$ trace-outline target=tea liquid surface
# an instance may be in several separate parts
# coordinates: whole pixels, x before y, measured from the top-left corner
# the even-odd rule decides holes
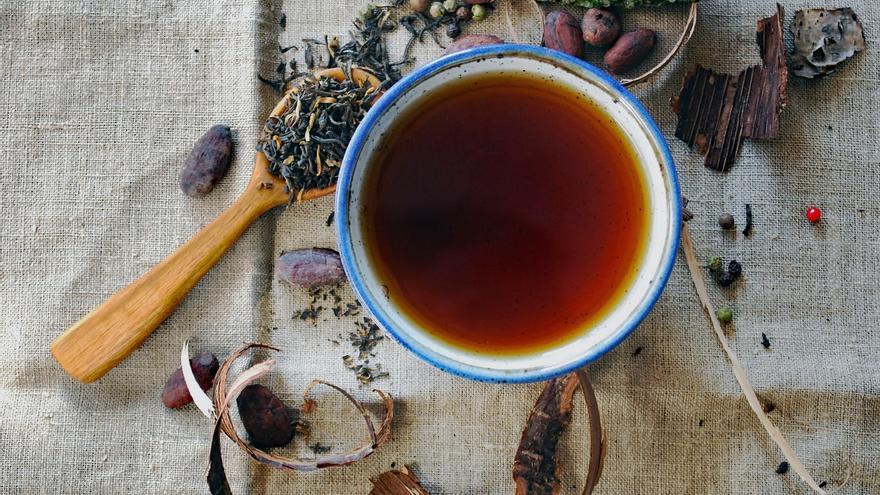
[[[514,354],[537,352],[581,334],[584,328],[604,316],[623,293],[633,277],[646,243],[648,215],[644,181],[628,138],[606,112],[567,88],[554,86],[526,75],[502,74],[466,78],[431,95],[426,102],[402,116],[380,144],[373,175],[367,179],[364,224],[370,261],[376,266],[393,302],[425,329],[449,344],[479,353]]]

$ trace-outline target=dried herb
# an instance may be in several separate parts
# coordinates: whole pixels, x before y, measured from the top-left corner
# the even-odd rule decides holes
[[[513,471],[516,495],[557,495],[560,491],[558,457],[558,442],[563,432],[570,422],[574,390],[580,385],[587,407],[587,411],[590,424],[590,456],[587,477],[583,491],[584,495],[590,494],[598,481],[601,471],[604,454],[604,441],[596,398],[586,370],[582,369],[571,374],[548,381],[535,403],[524,430],[515,457]]]
[[[331,211],[327,218],[326,222],[326,226],[329,227],[331,226],[334,220],[335,212],[336,211]]]
[[[686,75],[679,95],[673,98],[672,107],[679,117],[675,135],[705,157],[705,166],[720,171],[728,170],[737,157],[744,139],[772,139],[778,137],[779,127],[779,116],[786,103],[787,72],[781,23],[782,7],[777,5],[777,14],[757,22],[757,40],[763,63],[761,67],[755,66],[747,68],[735,76],[719,73],[699,65]]]
[[[768,337],[767,337],[765,333],[761,333],[761,343],[764,348],[765,349],[769,349],[771,346],[771,344]]]
[[[368,435],[368,439],[349,450],[341,453],[318,455],[311,459],[288,458],[272,455],[245,442],[238,436],[229,414],[229,404],[236,399],[243,389],[272,370],[276,364],[274,358],[263,361],[241,372],[232,383],[227,386],[229,369],[237,360],[251,349],[260,348],[273,350],[277,349],[261,344],[246,344],[230,355],[220,366],[214,386],[213,408],[217,411],[217,419],[214,424],[207,479],[210,491],[214,494],[231,495],[231,490],[226,478],[222,460],[220,433],[223,432],[256,461],[277,469],[305,472],[351,464],[370,455],[390,437],[394,405],[390,396],[380,390],[375,390],[382,401],[385,409],[383,418],[377,430],[370,415],[364,406],[346,391],[335,385],[319,380],[313,380],[306,388],[303,394],[304,403],[301,409],[304,413],[312,412],[316,406],[315,400],[309,397],[312,389],[321,384],[338,392],[351,402],[364,419]],[[211,410],[202,410],[206,417],[213,418]],[[182,353],[182,362],[187,363],[186,354]],[[199,393],[193,388],[190,393]]]
[[[295,92],[288,93],[286,110],[280,115],[268,117],[257,148],[264,153],[269,162],[269,171],[285,180],[292,204],[308,189],[322,189],[335,185],[346,148],[357,126],[380,92],[377,88],[367,83],[359,84],[348,75],[342,82],[332,78],[306,78]]]
[[[746,236],[750,236],[752,231],[753,225],[753,215],[752,208],[750,204],[745,204],[746,216],[746,224],[742,232]]]
[[[794,75],[809,78],[826,75],[834,71],[839,64],[852,57],[856,52],[865,50],[865,39],[861,22],[850,8],[841,9],[810,9],[798,11],[790,27],[794,37],[794,48],[791,58],[791,70]]]
[[[737,356],[732,349],[715,314],[715,310],[710,299],[695,252],[687,223],[682,226],[681,239],[681,247],[685,255],[687,265],[701,305],[705,312],[709,316],[712,328],[723,350],[730,362],[733,373],[743,392],[749,405],[761,424],[804,482],[817,493],[825,495],[825,491],[818,486],[781,432],[771,421],[763,409],[757,395],[748,379],[747,374]]]
[[[371,477],[370,480],[373,485],[369,495],[428,495],[428,493],[420,483],[417,477],[413,474],[409,468],[405,466],[400,470],[393,470],[385,472],[375,477]]]
[[[788,472],[789,468],[789,463],[783,460],[775,470],[776,474],[784,474]]]
[[[280,17],[279,18],[279,24],[282,29],[282,30],[286,29],[287,21],[287,17],[286,13],[281,13]]]

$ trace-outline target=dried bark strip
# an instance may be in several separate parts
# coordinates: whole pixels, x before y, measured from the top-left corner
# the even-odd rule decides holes
[[[371,495],[429,495],[429,492],[423,488],[417,477],[406,466],[399,470],[391,470],[369,479],[374,486],[369,493]]]
[[[513,474],[517,495],[555,495],[560,492],[558,456],[558,443],[562,433],[570,422],[574,390],[580,385],[586,405],[590,428],[590,455],[586,481],[582,494],[587,495],[591,494],[601,474],[605,448],[605,443],[595,393],[585,368],[571,374],[548,381],[535,404],[524,429],[514,462]]]
[[[749,67],[735,76],[716,72],[699,65],[686,75],[680,93],[672,99],[673,111],[679,115],[675,135],[705,157],[705,166],[720,171],[727,171],[737,158],[743,139],[775,139],[779,133],[779,116],[787,101],[786,89],[788,77],[781,19],[783,15],[782,7],[777,4],[777,11],[773,16],[757,21],[757,40],[762,60],[762,66]]]

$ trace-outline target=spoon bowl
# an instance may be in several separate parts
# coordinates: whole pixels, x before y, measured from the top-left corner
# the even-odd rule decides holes
[[[88,383],[100,378],[136,349],[174,310],[188,293],[257,218],[275,207],[288,204],[289,196],[285,181],[269,172],[269,161],[262,152],[257,152],[251,177],[240,197],[214,220],[199,231],[186,243],[131,284],[120,290],[58,336],[51,345],[50,350],[63,369],[77,380]],[[351,69],[351,78],[357,83],[379,87],[380,81],[365,70]],[[337,187],[333,185],[325,188],[307,190],[297,197],[297,202],[315,199],[334,193]],[[340,68],[317,71],[315,77],[344,80],[345,76]],[[279,117],[287,108],[294,88],[283,97],[269,115]]]

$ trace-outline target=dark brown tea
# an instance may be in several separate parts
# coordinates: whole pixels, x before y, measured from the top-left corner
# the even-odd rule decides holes
[[[646,242],[648,218],[644,180],[628,138],[607,113],[566,87],[554,86],[523,73],[474,76],[444,87],[398,120],[377,149],[372,175],[367,182],[364,222],[369,255],[393,301],[428,332],[457,347],[479,353],[512,354],[539,351],[573,338],[608,312],[630,284]]]

